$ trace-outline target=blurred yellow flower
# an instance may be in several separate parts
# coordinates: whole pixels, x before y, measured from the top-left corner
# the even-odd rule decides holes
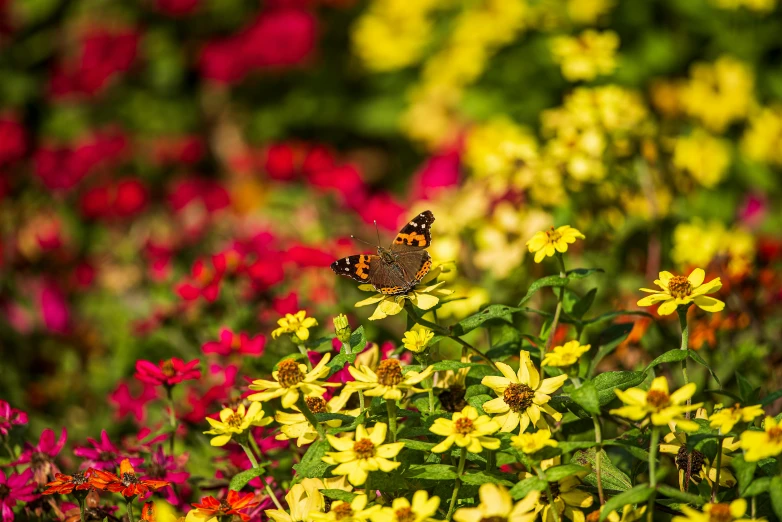
[[[686,172],[701,185],[711,189],[723,180],[730,165],[731,159],[730,143],[726,140],[716,138],[699,129],[688,136],[679,137],[674,140],[673,161],[675,167]]]
[[[753,405],[745,407],[741,407],[738,403],[733,406],[716,410],[709,418],[711,428],[718,428],[722,434],[729,433],[735,425],[741,422],[745,423],[750,422],[759,416],[765,414],[761,405]]]
[[[511,437],[511,445],[526,454],[531,454],[539,451],[546,447],[558,447],[558,442],[554,439],[552,439],[551,431],[547,429],[541,429],[531,433],[524,433]]]
[[[754,102],[754,75],[746,64],[730,56],[722,56],[713,63],[695,63],[690,70],[690,78],[681,88],[680,97],[684,110],[701,121],[706,128],[714,132],[721,133],[732,123],[744,119],[747,115],[750,107]]]
[[[782,425],[776,422],[773,417],[767,416],[764,422],[763,431],[751,430],[747,430],[742,433],[740,437],[740,443],[741,447],[744,451],[744,457],[747,462],[755,462],[768,457],[773,457],[782,453]]]
[[[430,428],[431,432],[447,438],[432,448],[431,452],[440,453],[449,450],[454,443],[461,448],[466,448],[469,453],[480,453],[484,448],[492,450],[498,449],[500,445],[500,440],[496,438],[486,437],[498,431],[501,426],[486,415],[479,415],[477,409],[471,406],[467,406],[460,412],[454,413],[452,419],[442,418],[437,418]]]
[[[590,29],[584,31],[576,37],[564,36],[553,38],[551,42],[551,48],[555,63],[560,64],[563,76],[569,81],[573,82],[582,80],[591,81],[599,75],[610,75],[616,69],[616,51],[619,45],[618,35],[612,31],[600,32]]]
[[[417,353],[423,352],[426,349],[429,342],[434,336],[433,332],[427,328],[416,324],[411,330],[405,332],[403,338],[403,344],[404,348],[412,352]]]
[[[443,522],[432,517],[435,515],[440,504],[440,498],[436,496],[429,497],[429,493],[424,490],[417,490],[412,497],[412,503],[403,497],[395,498],[392,502],[391,506],[384,506],[380,510],[373,513],[370,517],[372,522]]]
[[[368,522],[370,518],[381,507],[376,505],[366,509],[368,498],[366,494],[362,493],[357,495],[350,503],[339,500],[333,502],[330,507],[328,513],[312,512],[308,521],[317,522],[335,522],[339,521],[346,522]]]
[[[321,460],[330,465],[337,466],[331,471],[333,475],[347,475],[349,482],[355,486],[359,486],[365,484],[369,471],[378,471],[389,472],[399,467],[402,462],[394,462],[388,459],[395,458],[404,446],[403,442],[384,444],[388,426],[384,423],[378,422],[372,429],[368,429],[363,425],[358,425],[354,439],[346,437],[339,438],[332,435],[326,435],[331,447],[337,451],[327,453]]]
[[[306,317],[306,310],[301,310],[294,314],[286,314],[285,317],[278,320],[279,328],[275,329],[271,334],[272,338],[277,338],[283,334],[294,334],[299,340],[304,341],[309,338],[309,328],[318,325],[317,320],[310,317]]]
[[[685,431],[693,431],[698,429],[698,424],[683,417],[684,413],[697,409],[702,403],[687,405],[686,401],[694,395],[696,388],[695,383],[689,383],[670,395],[666,377],[658,377],[653,380],[648,392],[637,387],[624,390],[616,389],[615,394],[626,406],[610,410],[611,415],[618,415],[636,421],[642,421],[642,427],[650,422],[656,426],[665,426],[672,422],[676,423],[677,427]]]
[[[423,391],[414,387],[432,374],[434,369],[430,366],[420,372],[410,371],[403,374],[402,368],[398,359],[390,358],[380,362],[375,372],[367,366],[362,365],[357,368],[351,365],[348,369],[355,380],[348,382],[345,386],[345,393],[353,393],[357,391],[363,391],[366,396],[395,400],[400,400],[409,391]]]
[[[380,293],[356,303],[355,307],[360,307],[379,304],[368,320],[376,320],[400,313],[404,308],[405,301],[409,300],[413,305],[422,310],[429,310],[438,304],[441,298],[451,295],[454,291],[440,288],[446,281],[429,284],[441,274],[445,269],[440,265],[431,269],[418,285],[411,289],[409,293],[401,295],[388,295]],[[361,284],[358,288],[363,291],[376,291],[372,284]]]
[[[659,273],[659,279],[654,282],[663,290],[641,288],[640,290],[652,294],[643,298],[637,302],[637,306],[651,306],[657,303],[661,303],[657,311],[659,315],[667,315],[676,310],[678,306],[693,303],[703,310],[710,312],[718,312],[724,308],[725,303],[719,300],[706,295],[717,291],[723,286],[719,277],[704,284],[705,273],[703,269],[697,268],[692,271],[688,277],[680,276],[675,276],[669,272],[665,271]]]
[[[339,386],[341,384],[321,382],[317,380],[327,376],[330,370],[326,365],[330,359],[330,354],[326,353],[321,361],[308,373],[306,365],[297,363],[292,359],[284,359],[278,365],[277,369],[272,374],[274,381],[259,379],[253,381],[249,388],[260,392],[248,396],[248,400],[264,402],[281,396],[283,408],[290,408],[298,401],[301,394],[307,397],[316,396],[320,397],[326,392],[324,387]]]
[[[291,407],[297,413],[290,413],[278,410],[273,419],[280,424],[280,432],[274,439],[283,440],[296,439],[298,447],[314,442],[318,437],[318,431],[307,420],[304,414],[295,405]],[[340,413],[350,398],[350,394],[343,391],[340,395],[336,395],[327,402],[322,397],[305,397],[305,402],[311,413]],[[338,419],[332,419],[322,423],[330,427],[338,427],[342,425],[342,421]],[[351,416],[351,411],[345,413]]]
[[[755,161],[778,165],[782,165],[782,107],[777,106],[772,108],[764,108],[750,117],[749,124],[741,140],[741,151],[749,158]]]
[[[556,229],[552,226],[550,230],[537,232],[531,239],[526,242],[529,252],[535,253],[534,262],[539,263],[546,257],[554,256],[556,252],[563,253],[568,250],[568,245],[574,243],[578,239],[585,239],[585,236],[578,230],[568,225],[557,227]]]
[[[238,435],[243,433],[250,428],[256,426],[265,426],[271,423],[273,419],[270,417],[264,417],[264,413],[259,402],[253,402],[247,410],[243,404],[239,404],[236,410],[229,408],[222,409],[219,414],[220,421],[207,417],[206,419],[213,429],[203,432],[206,434],[215,435],[209,443],[213,446],[223,446],[229,442],[234,435]]]
[[[671,522],[712,522],[716,521],[723,522],[750,522],[751,519],[744,518],[747,507],[747,501],[742,498],[734,500],[730,503],[710,503],[703,506],[703,511],[701,512],[686,505],[679,506],[685,516],[674,516]]]
[[[326,488],[324,484],[320,479],[304,478],[300,483],[293,485],[289,491],[285,496],[286,503],[289,507],[290,513],[279,509],[273,509],[265,510],[265,514],[275,522],[309,522],[313,513],[322,513],[326,507],[325,499],[319,490]]]
[[[474,522],[502,520],[509,522],[533,522],[537,517],[536,505],[540,497],[540,492],[532,491],[524,498],[515,504],[509,492],[502,486],[489,483],[480,486],[479,493],[480,503],[475,507],[457,509],[452,518],[457,522]]]
[[[576,340],[568,342],[561,346],[554,347],[553,350],[545,353],[541,366],[548,366],[563,367],[572,365],[578,362],[580,357],[591,349],[591,345],[582,345]]]
[[[611,511],[607,517],[608,522],[635,522],[643,519],[646,512],[647,507],[646,505],[634,508],[632,504],[628,504],[623,507],[621,515],[615,511]]]

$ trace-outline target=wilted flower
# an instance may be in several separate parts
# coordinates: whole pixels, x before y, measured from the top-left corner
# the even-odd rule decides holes
[[[696,268],[688,277],[676,276],[666,271],[660,272],[659,279],[654,281],[663,291],[643,288],[640,290],[652,294],[638,301],[638,306],[650,306],[656,303],[662,302],[658,309],[658,315],[667,315],[673,312],[680,305],[686,305],[693,302],[702,309],[709,312],[718,312],[724,308],[725,303],[721,301],[705,295],[718,291],[722,285],[720,278],[716,278],[703,285],[705,274],[704,269]]]
[[[552,226],[549,231],[538,231],[526,244],[530,252],[535,253],[534,261],[539,264],[544,258],[554,256],[556,252],[563,253],[567,251],[569,244],[575,243],[576,239],[585,239],[585,236],[578,230],[567,225],[556,228]]]

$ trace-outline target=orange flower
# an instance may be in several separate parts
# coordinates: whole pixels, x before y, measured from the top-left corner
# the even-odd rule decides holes
[[[97,489],[120,493],[126,498],[145,494],[152,490],[156,490],[170,485],[170,482],[158,480],[151,480],[137,477],[134,469],[127,458],[120,463],[120,476],[101,470],[94,470],[91,480],[92,485]]]
[[[141,520],[148,522],[156,522],[155,506],[153,502],[146,502],[142,509],[142,513]]]
[[[59,473],[55,474],[55,480],[46,484],[47,489],[42,494],[71,494],[74,490],[78,491],[87,490],[93,487],[91,483],[91,476],[95,470],[90,468],[83,472],[78,472],[72,475],[67,475]]]
[[[231,515],[238,515],[243,521],[247,521],[251,517],[239,511],[244,510],[257,506],[260,502],[255,500],[255,494],[251,493],[243,494],[230,489],[227,496],[222,502],[211,496],[202,498],[200,503],[193,503],[192,506],[197,509],[189,511],[187,520],[200,519],[204,519],[209,520],[215,517],[219,518]]]

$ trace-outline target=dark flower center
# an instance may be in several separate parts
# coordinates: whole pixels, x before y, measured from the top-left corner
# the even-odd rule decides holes
[[[328,413],[327,408],[326,401],[319,397],[306,397],[305,401],[310,411],[314,413]]]
[[[416,518],[416,514],[413,511],[411,507],[405,507],[395,511],[395,514],[397,522],[415,522]]]
[[[32,468],[42,468],[49,464],[52,459],[48,454],[41,452],[35,452],[31,455],[30,462]]]
[[[220,512],[224,514],[227,513],[232,510],[232,508],[231,504],[227,502],[228,501],[224,499],[220,501],[219,508]]]
[[[343,503],[333,507],[332,511],[335,515],[336,520],[340,520],[352,517],[353,513],[352,509],[348,503]]]
[[[284,387],[289,388],[298,384],[304,380],[305,376],[299,367],[298,363],[291,359],[281,361],[278,367],[278,382]]]
[[[522,412],[529,408],[533,404],[534,392],[527,384],[511,383],[506,389],[503,395],[504,402],[509,406],[511,410],[517,413]]]
[[[362,439],[354,443],[353,450],[356,455],[360,459],[367,459],[373,457],[375,454],[375,447],[373,443],[370,439]]]
[[[173,377],[176,373],[172,360],[167,360],[162,363],[161,368],[161,372],[167,377]]]
[[[153,478],[161,479],[166,476],[166,470],[165,466],[161,463],[157,462],[152,462],[152,464],[146,468],[146,475]]]
[[[549,482],[548,484],[554,502],[558,499],[560,495],[560,487],[559,482]],[[542,502],[546,503],[551,504],[547,497],[547,492],[543,491],[540,498]]]
[[[725,503],[719,503],[711,506],[709,514],[709,522],[730,522],[734,519],[730,511],[730,505]]]
[[[454,429],[457,433],[465,435],[471,433],[473,430],[473,421],[465,417],[463,417],[454,422]]]
[[[234,413],[230,415],[226,421],[226,424],[234,428],[239,428],[242,424],[244,419],[242,415],[238,412],[234,412]]]
[[[666,392],[659,390],[650,390],[648,393],[646,398],[647,404],[657,409],[663,408],[669,405],[670,401],[670,397]]]
[[[673,276],[669,281],[668,286],[669,292],[673,297],[678,298],[683,298],[690,295],[692,291],[692,285],[686,277],[682,276]]]
[[[550,242],[552,242],[552,243],[557,241],[561,238],[561,234],[552,226],[550,230],[546,232]]]
[[[692,477],[699,477],[704,464],[704,455],[700,452],[693,449],[690,463],[690,454],[683,445],[679,450],[675,459],[678,470],[684,471],[688,481]],[[688,474],[688,467],[690,471]]]
[[[775,443],[782,442],[782,427],[778,426],[772,428],[767,431],[767,435],[770,440]]]
[[[399,361],[396,359],[387,359],[380,363],[376,372],[378,377],[378,381],[381,385],[388,386],[395,386],[403,380],[402,370]]]
[[[10,489],[7,485],[3,484],[0,484],[0,499],[4,499],[8,497],[10,493]]]
[[[89,479],[83,472],[77,472],[72,476],[71,481],[74,485],[81,485],[86,483],[90,480]]]
[[[455,412],[462,411],[467,404],[464,399],[465,393],[465,389],[459,386],[453,386],[441,392],[438,397],[444,409],[449,412]]]
[[[104,462],[111,462],[115,461],[117,457],[115,453],[107,451],[102,451],[100,452],[99,453],[98,460]]]
[[[135,474],[136,473],[124,473],[122,476],[122,483],[124,486],[128,486],[134,484],[138,484],[139,480]]]

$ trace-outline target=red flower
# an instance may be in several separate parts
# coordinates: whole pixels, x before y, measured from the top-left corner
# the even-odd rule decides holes
[[[233,515],[237,515],[244,521],[248,520],[249,516],[240,511],[255,507],[259,502],[254,499],[256,494],[252,493],[243,494],[230,489],[227,496],[222,502],[211,496],[202,498],[200,503],[193,503],[192,506],[199,510],[199,514],[208,517],[214,516],[219,518],[224,516]]]
[[[115,217],[122,218],[134,216],[143,210],[146,205],[148,197],[147,188],[137,179],[123,179],[113,184],[103,185],[91,188],[81,197],[81,211],[85,217],[94,219]]]
[[[314,49],[316,32],[316,21],[313,15],[306,10],[293,8],[280,8],[266,11],[260,15],[244,34],[244,46],[243,50],[246,62],[252,68],[283,67],[297,65],[307,58]]]
[[[9,403],[3,400],[0,400],[0,435],[7,436],[10,430],[15,426],[26,425],[28,422],[28,417],[26,413],[20,410],[11,407]]]
[[[94,468],[90,468],[83,472],[78,472],[71,475],[67,475],[59,473],[55,474],[55,480],[46,484],[47,489],[42,493],[46,495],[55,494],[62,494],[64,495],[71,494],[74,490],[79,491],[91,489],[92,485],[90,482],[91,477],[94,472]]]
[[[169,387],[186,380],[196,380],[201,377],[201,373],[197,366],[201,363],[197,359],[186,363],[178,358],[170,358],[172,359],[163,360],[157,365],[149,361],[143,360],[137,361],[135,377],[141,381],[156,385],[164,385]]]
[[[140,495],[144,496],[152,490],[157,490],[171,485],[166,481],[145,479],[137,476],[133,467],[128,459],[124,459],[120,465],[120,476],[101,470],[95,470],[90,480],[91,484],[97,489],[109,491],[122,494],[126,498]]]
[[[263,354],[265,343],[265,338],[262,334],[251,338],[246,332],[235,333],[225,327],[219,332],[220,340],[207,342],[202,347],[203,353],[214,353],[225,356],[231,355],[233,352],[241,354],[259,356]]]
[[[159,11],[171,17],[183,17],[193,13],[199,5],[200,0],[156,0],[156,6]]]
[[[115,407],[115,417],[119,420],[131,415],[140,423],[144,422],[146,418],[146,404],[159,396],[156,387],[146,382],[140,384],[143,386],[139,394],[134,396],[128,383],[122,381],[114,391],[109,394],[109,400]]]
[[[141,520],[148,522],[156,522],[155,508],[153,502],[146,502],[142,509],[142,513]]]
[[[0,118],[0,165],[11,163],[20,159],[24,156],[27,146],[27,139],[24,127],[13,117],[4,116]]]

